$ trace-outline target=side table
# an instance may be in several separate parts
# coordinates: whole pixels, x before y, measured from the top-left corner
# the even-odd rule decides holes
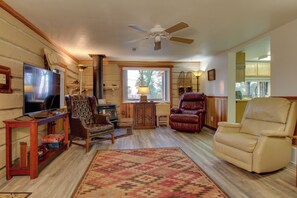
[[[68,127],[69,129],[68,113],[64,112],[61,112],[56,114],[48,114],[48,116],[40,119],[24,120],[7,120],[3,121],[6,127],[6,179],[8,180],[12,178],[12,176],[19,175],[30,175],[30,179],[34,179],[38,177],[38,171],[44,168],[48,164],[56,157],[66,149],[68,149]],[[38,126],[45,124],[55,121],[59,119],[64,119],[64,133],[65,135],[64,142],[61,147],[57,149],[53,149],[48,152],[42,160],[38,160]],[[12,129],[20,127],[26,127],[30,128],[30,155],[28,167],[24,168],[20,168],[20,164],[17,160],[13,165],[12,160]]]

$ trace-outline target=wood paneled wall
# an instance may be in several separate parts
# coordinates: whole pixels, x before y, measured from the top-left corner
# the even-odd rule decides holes
[[[199,70],[200,66],[200,62],[192,63],[188,63],[166,62],[144,62],[110,61],[104,61],[103,66],[103,78],[105,86],[108,87],[115,85],[118,87],[113,90],[109,89],[104,91],[104,97],[107,103],[117,104],[117,111],[120,117],[133,117],[133,106],[130,104],[121,104],[121,87],[120,65],[129,65],[136,66],[134,65],[145,66],[164,66],[173,65],[172,72],[172,106],[178,106],[179,98],[177,84],[178,75],[182,71],[186,72],[191,71],[191,72]],[[92,65],[92,61],[80,61],[80,63],[89,66],[88,68],[83,71],[83,88],[87,90],[87,95],[93,95],[92,86],[93,88],[93,71],[91,65]],[[193,75],[192,81],[193,85],[193,91],[196,91],[196,77]]]
[[[205,125],[211,128],[215,129],[219,126],[216,124],[221,121],[227,121],[227,113],[228,107],[227,109],[228,100],[227,96],[207,96],[207,110],[205,122]]]
[[[66,83],[78,78],[77,62],[70,57],[54,45],[39,35],[29,27],[18,20],[9,13],[0,7],[0,65],[2,65],[10,68],[12,73],[12,81],[11,83],[13,92],[8,94],[0,93],[0,169],[5,165],[5,127],[2,121],[8,119],[13,119],[23,114],[23,64],[26,63],[39,67],[44,68],[44,56],[43,49],[47,48],[57,53],[59,61],[66,70],[65,73],[65,77]],[[14,158],[18,157],[19,149],[19,141],[27,141],[29,145],[29,129],[18,129],[16,134],[16,130],[13,130],[13,154]],[[44,126],[39,129],[39,135],[42,137],[46,130]]]

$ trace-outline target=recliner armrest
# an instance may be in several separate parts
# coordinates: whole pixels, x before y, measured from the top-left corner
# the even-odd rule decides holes
[[[284,132],[286,131],[280,131],[266,130],[262,130],[260,133],[261,136],[274,137],[287,137],[286,133]]]
[[[218,126],[232,128],[241,128],[242,125],[239,123],[224,122],[218,122]]]
[[[222,122],[221,122],[218,123],[218,128],[216,132],[229,133],[227,132],[238,133],[240,130],[242,125],[239,123]]]
[[[170,109],[170,114],[179,114],[183,112],[178,108],[174,107]]]

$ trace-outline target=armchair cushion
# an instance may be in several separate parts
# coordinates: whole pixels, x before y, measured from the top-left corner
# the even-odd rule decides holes
[[[106,131],[113,130],[113,125],[99,124],[92,123],[94,124],[90,124],[86,125],[86,129],[91,133],[91,136],[95,134],[99,134]]]
[[[193,110],[183,109],[181,110],[182,114],[187,114],[198,115],[198,110]]]
[[[286,123],[291,104],[289,100],[282,98],[267,98],[264,101],[263,98],[256,98],[250,101],[249,100],[249,105],[247,105],[242,124],[243,125],[240,131],[241,132],[257,135],[259,136],[261,130],[284,131],[286,126]]]
[[[185,101],[187,102],[183,102],[180,108],[186,110],[193,110],[202,109],[203,107],[203,103],[195,101]]]
[[[281,123],[270,122],[259,120],[249,119],[245,119],[242,123],[242,127],[239,132],[252,134],[258,136],[260,135],[260,131],[265,130],[280,131],[284,131],[286,125]]]
[[[260,98],[255,98],[249,102],[249,104],[246,109],[245,118],[249,119],[260,120],[270,122],[280,123],[285,124],[287,120],[288,112],[290,108],[291,103],[289,100],[280,98],[269,98],[269,100],[264,100]]]

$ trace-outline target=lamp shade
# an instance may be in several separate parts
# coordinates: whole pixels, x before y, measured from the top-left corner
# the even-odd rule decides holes
[[[78,68],[80,72],[85,71],[83,70],[87,68],[87,66],[80,64],[78,64]]]
[[[199,70],[198,71],[192,72],[196,77],[200,77],[202,75],[203,71]]]
[[[148,86],[140,86],[138,89],[137,95],[138,94],[150,94],[150,91]]]

